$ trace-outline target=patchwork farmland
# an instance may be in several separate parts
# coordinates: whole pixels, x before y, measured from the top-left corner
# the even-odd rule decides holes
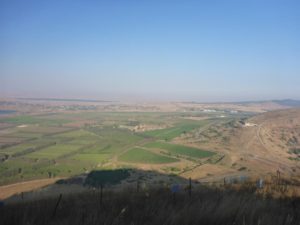
[[[136,111],[131,109],[138,106],[122,106],[126,109],[120,110],[121,105],[112,105],[109,112],[105,107],[101,110],[78,110],[75,106],[63,110],[53,107],[50,111],[37,114],[27,112],[10,114],[0,117],[0,186],[7,186],[9,191],[9,184],[25,183],[29,185],[33,182],[35,187],[39,186],[37,181],[41,179],[41,184],[52,182],[62,179],[78,180],[85,179],[95,171],[130,171],[130,177],[120,185],[129,184],[137,180],[162,185],[190,178],[198,182],[223,182],[225,177],[265,177],[269,179],[267,173],[274,175],[279,164],[286,178],[297,181],[298,168],[297,164],[299,159],[297,140],[299,140],[297,127],[299,114],[297,110],[284,111],[280,115],[270,113],[269,118],[275,117],[277,123],[282,120],[278,128],[274,128],[275,123],[271,121],[269,126],[262,127],[266,120],[260,116],[241,112],[237,113],[226,112],[225,110],[209,112],[196,110],[186,111],[186,107],[172,111]],[[256,126],[245,126],[246,123],[256,124]],[[145,171],[153,171],[156,175],[152,175]],[[132,171],[140,172],[132,176]],[[83,187],[81,182],[79,190]],[[274,149],[279,152],[274,154]],[[286,113],[291,116],[285,117]],[[66,186],[68,192],[70,187]]]
[[[92,170],[124,168],[144,166],[165,172],[174,164],[179,167],[189,167],[197,164],[197,160],[204,158],[209,158],[214,155],[213,151],[200,149],[172,143],[172,140],[210,123],[212,120],[195,121],[181,118],[182,114],[174,113],[140,113],[134,112],[130,113],[110,112],[81,112],[70,114],[64,113],[12,116],[1,118],[0,123],[12,125],[1,130],[0,143],[0,181],[2,185],[26,180],[74,176],[87,173]],[[142,126],[144,130],[137,129]],[[153,131],[153,127],[158,128]]]

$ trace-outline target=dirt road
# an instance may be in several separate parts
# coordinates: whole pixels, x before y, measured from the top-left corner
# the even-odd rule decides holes
[[[9,197],[22,192],[26,192],[38,189],[53,183],[62,178],[50,178],[48,179],[42,179],[29,181],[21,182],[13,184],[2,186],[0,186],[0,200],[3,200]]]

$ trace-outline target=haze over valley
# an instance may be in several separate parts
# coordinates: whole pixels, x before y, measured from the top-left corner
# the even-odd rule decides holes
[[[73,1],[2,0],[0,6],[0,223],[12,225],[59,225],[73,224],[88,225],[101,224],[124,225],[192,225],[196,224],[215,225],[257,224],[274,225],[300,225],[300,87],[300,2],[295,0],[203,1],[186,0],[118,1]]]

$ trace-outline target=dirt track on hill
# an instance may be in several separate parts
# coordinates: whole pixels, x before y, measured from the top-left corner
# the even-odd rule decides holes
[[[26,192],[41,188],[53,183],[62,178],[50,178],[48,179],[42,179],[29,181],[21,182],[13,184],[2,186],[0,186],[0,200],[3,200],[14,195],[22,192]]]

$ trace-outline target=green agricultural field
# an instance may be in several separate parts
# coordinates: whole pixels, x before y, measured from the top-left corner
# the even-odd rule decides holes
[[[30,148],[34,148],[38,145],[35,143],[25,143],[21,144],[14,146],[2,149],[0,149],[0,152],[5,154],[12,155],[19,152],[23,151]]]
[[[106,150],[113,154],[121,151],[125,148],[127,148],[135,145],[139,142],[144,140],[144,138],[131,132],[117,129],[114,129],[109,127],[104,129],[100,128],[93,128],[88,131],[90,131],[97,135],[97,140],[100,144],[101,148],[107,147],[106,148]]]
[[[153,164],[157,164],[170,163],[179,161],[180,160],[176,159],[158,154],[152,152],[141,148],[133,148],[120,156],[119,159],[119,160],[132,163],[136,163]]]
[[[1,118],[0,122],[10,123],[21,124],[36,124],[53,125],[60,125],[71,121],[64,119],[44,119],[37,116],[33,116],[25,115],[23,116],[19,116],[2,119]]]
[[[68,132],[67,132],[57,135],[60,137],[79,138],[93,137],[92,138],[98,137],[96,135],[91,132],[81,129],[79,129],[74,131]]]
[[[178,146],[158,141],[163,140],[170,140],[183,134],[190,132],[211,122],[211,120],[199,121],[194,121],[187,119],[182,119],[184,113],[140,112],[80,112],[70,113],[47,113],[43,115],[26,115],[2,118],[0,123],[8,123],[12,126],[1,130],[0,141],[0,185],[29,179],[42,178],[48,178],[51,172],[51,177],[55,176],[66,177],[79,175],[93,170],[108,169],[114,166],[122,168],[125,162],[138,167],[142,164],[155,164],[165,166],[169,163],[179,162],[181,157],[186,159],[190,158],[192,164],[197,158],[210,157],[213,153],[184,146]],[[154,125],[168,126],[174,125],[170,128],[137,133],[121,126]],[[161,151],[170,155],[159,153]]]
[[[6,170],[13,170],[19,168],[26,168],[28,167],[29,169],[29,165],[27,161],[22,159],[13,159],[15,160],[11,160],[4,162],[6,163],[0,163],[0,174]]]
[[[12,137],[20,138],[29,139],[42,137],[43,134],[41,133],[25,132],[23,131],[18,131],[11,134]]]
[[[208,151],[195,148],[186,146],[171,144],[164,142],[151,142],[153,143],[146,144],[145,147],[149,148],[165,150],[172,154],[181,155],[190,157],[195,158],[205,158],[210,157],[215,154],[215,153]]]
[[[92,170],[95,166],[95,163],[93,163],[85,161],[80,161],[75,159],[67,158],[65,159],[59,160],[58,159],[56,164],[54,164],[40,168],[39,171],[44,173],[45,174],[50,171],[53,174],[55,174],[55,176],[71,176],[80,174],[84,173],[88,170]]]
[[[25,179],[44,177],[45,176],[41,176],[41,171],[37,171],[32,168],[36,164],[32,161],[21,158],[16,158],[12,160],[8,160],[2,163],[0,163],[0,186],[1,184],[5,184],[8,182],[14,182]]]
[[[17,117],[12,117],[4,119],[1,119],[1,122],[11,123],[22,124],[29,124],[40,123],[41,121],[41,120],[35,117],[31,116],[15,116]]]
[[[62,138],[66,138],[66,140],[70,140],[68,142],[68,144],[79,145],[89,145],[94,143],[98,140],[101,139],[100,137],[96,135],[91,132],[84,130],[83,130],[80,129],[75,131],[62,133],[63,134],[56,135],[53,137]]]
[[[181,135],[189,132],[205,124],[207,124],[207,121],[195,122],[186,121],[178,124],[177,124],[173,127],[162,129],[157,130],[149,131],[144,132],[145,135],[161,139],[162,140],[170,140]]]
[[[77,154],[71,158],[73,159],[81,161],[89,162],[93,164],[96,164],[104,162],[108,159],[110,155],[108,154],[99,154],[83,153],[79,153],[81,154]]]
[[[87,154],[112,154],[111,147],[112,149],[112,145],[102,142],[99,142],[97,143],[93,146],[85,149],[84,153]]]
[[[31,158],[35,158],[40,159],[40,158],[45,159],[54,159],[74,151],[78,150],[81,147],[77,145],[61,144],[56,144],[58,145],[51,146],[47,148],[43,149],[39,151],[28,154],[27,157]]]
[[[70,128],[62,127],[49,126],[31,125],[26,125],[26,127],[17,127],[18,131],[25,133],[38,133],[46,135],[49,134],[53,134],[59,133],[66,132],[70,130]]]

